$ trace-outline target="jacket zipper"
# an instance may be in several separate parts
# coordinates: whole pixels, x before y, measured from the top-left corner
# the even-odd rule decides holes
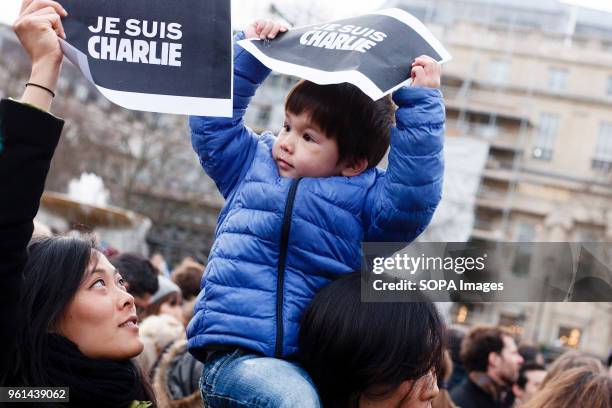
[[[280,358],[283,352],[283,339],[284,335],[283,322],[283,310],[284,278],[286,258],[287,253],[293,206],[298,184],[302,178],[298,178],[293,180],[288,193],[283,218],[283,222],[281,230],[281,235],[279,259],[277,273],[277,287],[276,310],[276,338],[274,356]]]

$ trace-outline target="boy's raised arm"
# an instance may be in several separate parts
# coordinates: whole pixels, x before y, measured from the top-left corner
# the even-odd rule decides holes
[[[419,58],[413,68],[413,87],[405,87],[398,90],[393,94],[393,100],[399,106],[396,115],[396,125],[391,132],[391,145],[387,170],[376,185],[370,192],[366,204],[366,220],[365,241],[411,242],[427,227],[441,198],[444,168],[443,149],[445,111],[441,91],[435,88],[439,86],[439,66],[431,68],[428,64],[438,64],[433,61],[422,60],[423,64],[419,64]]]
[[[258,136],[244,124],[243,117],[249,102],[260,84],[266,79],[271,71],[240,46],[235,43],[241,39],[264,35],[268,38],[273,38],[278,32],[287,30],[278,24],[267,22],[257,22],[250,26],[246,33],[238,33],[235,38],[234,49],[233,98],[233,118],[203,117],[192,116],[189,120],[191,135],[192,145],[206,173],[214,180],[222,195],[227,198],[244,174],[252,159]]]

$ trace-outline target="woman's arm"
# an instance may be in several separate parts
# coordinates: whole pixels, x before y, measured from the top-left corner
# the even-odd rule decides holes
[[[8,358],[13,349],[23,277],[22,272],[27,260],[26,248],[33,232],[33,220],[37,212],[51,160],[63,127],[63,121],[44,111],[50,108],[52,97],[51,93],[43,89],[28,86],[20,102],[7,99],[0,101],[0,285],[3,293],[0,297],[0,383],[3,383]],[[51,89],[55,87],[61,61],[61,54],[55,30],[58,26],[55,9],[60,5],[53,2],[25,0],[22,6],[22,13],[13,27],[33,63],[30,81]]]
[[[32,64],[32,70],[28,83],[35,85],[27,86],[20,101],[39,107],[43,110],[49,111],[59,75],[63,56],[60,46],[58,36],[65,38],[65,34],[61,21],[61,17],[65,17],[67,13],[61,5],[55,1],[49,0],[24,0],[22,6],[20,15],[14,24],[13,28],[22,45],[30,57]]]

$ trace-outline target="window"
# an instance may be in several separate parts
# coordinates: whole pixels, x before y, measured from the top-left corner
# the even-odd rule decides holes
[[[521,243],[516,245],[514,260],[512,271],[516,276],[525,276],[529,274],[533,246],[526,243],[533,242],[536,234],[534,225],[530,223],[521,222],[517,224],[516,235],[516,240],[514,241]]]
[[[568,71],[565,69],[553,68],[549,68],[549,73],[548,90],[555,92],[559,92],[565,90],[567,85]]]
[[[508,82],[510,69],[510,65],[509,61],[500,59],[494,59],[490,61],[489,68],[489,80],[497,84],[502,84]]]
[[[595,170],[608,172],[612,170],[612,122],[605,122],[600,125],[599,133],[592,161],[591,167]]]
[[[536,136],[534,146],[532,151],[532,155],[535,159],[550,161],[552,158],[560,120],[558,116],[553,114],[542,114]]]
[[[573,328],[561,326],[558,332],[557,342],[559,345],[568,346],[576,349],[580,342],[581,330],[577,328]]]

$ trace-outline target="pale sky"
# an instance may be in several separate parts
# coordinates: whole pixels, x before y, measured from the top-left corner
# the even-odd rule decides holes
[[[309,18],[308,14],[315,10],[314,16],[315,22],[353,16],[379,9],[386,2],[383,0],[232,0],[232,20],[235,28],[244,28],[252,19],[265,17],[271,3],[276,4],[281,11],[291,19]],[[0,23],[12,24],[19,12],[21,0],[0,0]],[[563,2],[612,12],[612,1],[608,0],[560,0]]]
[[[319,10],[318,15],[325,16],[317,22],[339,18],[354,16],[362,13],[379,9],[385,0],[277,0],[273,1],[269,0],[232,0],[233,19],[235,27],[240,28],[249,23],[251,19],[265,16],[270,3],[275,3],[281,11],[285,13],[288,17],[296,18],[296,12],[300,14],[308,13],[308,10]],[[16,19],[21,5],[21,0],[0,0],[0,23],[11,24]]]
[[[352,16],[381,8],[385,1],[381,0],[233,0],[233,20],[235,28],[241,28],[249,23],[251,19],[265,16],[270,3],[275,3],[282,12],[292,19],[298,19],[313,10],[318,10],[315,18],[316,22]],[[22,0],[0,0],[0,23],[11,24],[17,16]],[[608,0],[560,0],[564,2],[612,12],[612,1]]]

